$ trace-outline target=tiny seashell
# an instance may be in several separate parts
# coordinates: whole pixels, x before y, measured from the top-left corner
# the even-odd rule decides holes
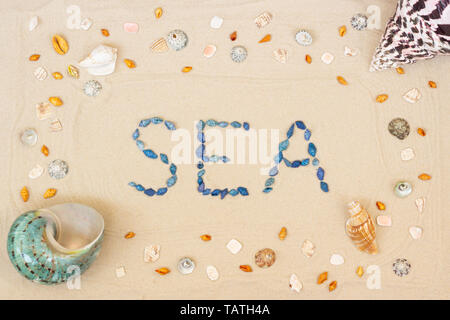
[[[311,241],[307,240],[306,239],[303,243],[301,248],[302,252],[306,257],[311,258],[315,252],[315,246]]]
[[[302,289],[302,284],[299,280],[296,274],[292,274],[290,277],[289,284],[290,289],[293,291],[300,292]]]
[[[36,114],[39,120],[41,120],[48,119],[53,113],[53,112],[49,103],[45,102],[41,102],[41,103],[36,104]]]
[[[304,30],[301,30],[296,33],[295,38],[296,42],[300,45],[305,46],[309,46],[312,42],[312,37],[310,33]]]
[[[80,28],[85,31],[89,30],[89,29],[92,25],[93,21],[89,18],[85,18],[81,21],[80,26]]]
[[[54,197],[56,195],[57,191],[57,190],[53,188],[48,188],[50,189],[47,189],[43,195],[44,200],[45,199],[48,199]]]
[[[65,177],[68,174],[69,168],[66,162],[58,159],[53,161],[49,163],[48,170],[49,176],[55,179],[61,179]]]
[[[424,197],[420,197],[415,200],[415,204],[420,214],[421,212],[422,214],[425,204],[425,199]]]
[[[35,69],[34,74],[36,78],[37,79],[41,81],[46,79],[48,75],[47,71],[42,67],[37,67],[39,68]]]
[[[393,271],[397,276],[401,277],[409,274],[410,268],[411,270],[411,265],[407,260],[403,258],[398,258],[400,259],[396,259],[393,264]]]
[[[79,61],[79,66],[87,69],[88,73],[92,75],[101,76],[108,75],[114,72],[117,58],[117,50],[118,49],[103,45],[99,45],[91,52],[89,56],[80,62]]]
[[[267,25],[271,22],[272,18],[272,14],[268,12],[264,12],[257,17],[256,17],[254,21],[258,28],[261,28]]]
[[[407,148],[403,150],[402,150],[400,155],[402,160],[404,161],[408,161],[414,158],[415,156],[414,150],[411,148]]]
[[[76,79],[80,78],[79,77],[79,72],[78,68],[74,67],[76,66],[70,65],[69,64],[67,72],[70,76]]]
[[[38,26],[39,20],[37,16],[34,16],[30,19],[29,24],[29,31],[32,31]]]
[[[125,267],[121,266],[121,267],[116,268],[115,273],[117,278],[121,278],[125,276],[126,274],[126,272]]]
[[[263,268],[272,266],[276,260],[276,255],[274,251],[273,250],[269,248],[264,248],[266,249],[259,250],[255,255],[255,264],[259,267]]]
[[[158,53],[162,53],[168,51],[168,46],[166,40],[163,38],[161,38],[157,40],[151,45],[151,50],[154,52]]]
[[[146,246],[144,249],[144,262],[154,262],[158,260],[160,256],[160,245],[149,245],[151,246]]]
[[[242,244],[238,241],[235,239],[231,239],[226,246],[229,251],[233,254],[237,254],[241,249],[242,248]]]
[[[394,136],[401,140],[405,139],[409,134],[410,132],[410,128],[409,124],[405,119],[401,118],[395,118],[389,123],[388,127],[388,131]]]
[[[419,90],[417,88],[413,88],[404,94],[403,97],[407,102],[411,103],[415,103],[421,98],[421,94]]]
[[[218,270],[213,266],[212,265],[208,265],[206,268],[206,272],[207,276],[210,280],[214,281],[218,280],[219,276]]]
[[[344,55],[349,57],[352,56],[356,56],[358,54],[359,50],[357,49],[352,48],[345,46],[344,51]]]
[[[51,131],[56,132],[61,131],[62,129],[62,125],[59,119],[53,119],[50,123],[50,127]]]
[[[232,48],[231,53],[231,60],[237,63],[243,62],[247,57],[247,51],[245,47],[241,46],[236,46]]]
[[[394,191],[397,196],[401,198],[403,198],[409,195],[412,191],[412,187],[410,183],[403,181],[399,181],[394,187]]]
[[[37,164],[36,166],[31,169],[28,175],[29,178],[31,179],[35,179],[39,177],[43,174],[44,170],[45,169],[41,166]]]
[[[287,50],[283,49],[278,49],[274,51],[273,50],[273,55],[274,59],[283,64],[287,62]]]
[[[414,240],[417,240],[421,238],[422,237],[423,229],[421,227],[415,226],[413,226],[409,228],[409,232],[411,236]]]
[[[96,80],[88,80],[84,85],[83,92],[88,96],[93,97],[97,96],[100,92],[102,88],[102,85]]]
[[[216,16],[215,16],[211,19],[210,24],[211,28],[218,29],[222,26],[223,20],[223,18]]]
[[[359,31],[364,30],[367,26],[368,17],[366,16],[362,14],[355,14],[351,19],[351,24],[353,28]]]
[[[326,64],[332,64],[330,63],[334,60],[334,56],[330,53],[329,52],[325,52],[321,57],[322,62]]]
[[[207,45],[204,50],[203,53],[203,55],[207,58],[209,58],[215,55],[217,49],[216,46],[212,45]]]
[[[392,221],[391,216],[385,215],[379,215],[377,218],[377,224],[381,226],[388,227],[392,226]]]
[[[178,271],[183,274],[189,274],[193,272],[195,268],[195,264],[193,260],[187,257],[183,257],[185,258],[180,259],[177,265]]]
[[[157,19],[161,18],[163,13],[163,9],[160,7],[159,7],[154,10],[155,18]]]
[[[333,254],[330,258],[330,263],[333,265],[342,265],[344,263],[344,259],[341,255],[337,254]]]
[[[29,146],[33,146],[37,143],[38,137],[38,135],[35,129],[29,128],[28,128],[24,130],[21,135],[21,142],[25,145]]]
[[[20,197],[21,196],[23,201],[26,202],[28,201],[29,197],[29,192],[27,187],[25,186],[21,189],[20,193]]]
[[[173,30],[168,34],[166,39],[169,46],[176,51],[183,50],[181,49],[185,48],[188,42],[188,38],[186,34],[181,30]]]
[[[139,29],[139,25],[137,23],[129,22],[128,23],[124,23],[123,28],[125,32],[132,33],[137,33]]]

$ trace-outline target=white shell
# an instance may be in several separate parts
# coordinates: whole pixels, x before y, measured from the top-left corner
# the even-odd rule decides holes
[[[117,278],[121,278],[125,276],[126,274],[125,267],[121,266],[121,267],[116,268],[115,273]]]
[[[264,12],[257,17],[256,17],[254,21],[258,28],[260,28],[264,27],[270,23],[272,19],[272,14],[268,12]]]
[[[195,268],[195,262],[191,259],[187,257],[183,257],[185,258],[180,259],[177,265],[178,271],[182,274],[189,274],[193,272]]]
[[[415,201],[416,206],[420,214],[421,213],[422,213],[424,209],[425,203],[425,198],[423,197],[419,197],[421,198],[417,198]]]
[[[36,166],[31,169],[28,175],[30,179],[35,179],[39,177],[43,174],[44,170],[44,168],[38,164]]]
[[[238,241],[235,239],[231,239],[226,246],[229,251],[233,254],[237,254],[241,249],[242,248],[242,244]]]
[[[407,148],[403,150],[402,149],[400,156],[401,154],[401,159],[404,161],[408,161],[414,158],[415,156],[414,150],[411,148]]]
[[[216,16],[215,16],[211,19],[210,24],[211,28],[218,29],[222,26],[223,20],[223,18]]]
[[[212,265],[208,265],[206,268],[206,272],[207,276],[210,280],[214,281],[218,280],[219,276],[218,270],[213,266]]]
[[[321,57],[322,62],[326,64],[330,64],[334,59],[334,56],[330,53],[329,52],[325,52]]]
[[[283,49],[278,49],[274,51],[273,50],[273,55],[274,59],[283,64],[287,62],[287,50]]]
[[[333,254],[330,258],[330,263],[333,265],[342,265],[344,263],[344,259],[341,255],[337,254]]]
[[[34,16],[30,19],[29,24],[29,31],[33,31],[37,26],[39,22],[39,20],[37,16]]]
[[[118,49],[103,45],[100,45],[91,52],[89,56],[80,62],[79,61],[79,66],[86,68],[89,74],[94,75],[100,75],[98,76],[108,75],[114,72],[117,58],[117,50]]]
[[[21,137],[20,138],[22,143],[27,146],[33,146],[37,143],[38,137],[38,135],[35,129],[31,128],[27,128],[21,133]]]
[[[403,97],[407,102],[411,103],[415,103],[421,98],[421,94],[419,90],[417,88],[413,88],[404,94]]]
[[[62,125],[59,119],[53,119],[50,123],[50,127],[51,131],[55,132],[63,130],[62,129]]]
[[[144,248],[144,262],[154,262],[158,260],[160,256],[160,245],[151,245]]]
[[[377,218],[377,224],[381,226],[389,227],[392,226],[392,221],[391,216],[383,215],[379,215]]]
[[[417,240],[421,238],[423,233],[423,229],[421,227],[415,226],[413,226],[409,228],[409,232],[411,236],[414,240]]]
[[[290,289],[293,291],[300,292],[301,289],[302,291],[302,284],[299,280],[296,274],[292,274],[290,277],[289,284]]]
[[[42,120],[47,119],[52,116],[53,112],[49,103],[45,102],[41,102],[41,103],[36,104],[36,114],[39,120]]]
[[[80,27],[81,29],[86,31],[91,27],[92,23],[93,23],[91,19],[87,18],[84,18],[81,22]]]
[[[352,56],[356,56],[358,54],[359,50],[355,48],[352,48],[345,46],[344,51],[344,55],[349,57]]]
[[[315,246],[311,241],[307,240],[305,240],[301,248],[302,252],[305,256],[309,258],[312,257],[315,252]]]
[[[36,68],[34,72],[35,78],[41,81],[42,81],[46,79],[48,75],[47,71],[42,67],[41,66],[37,68]]]

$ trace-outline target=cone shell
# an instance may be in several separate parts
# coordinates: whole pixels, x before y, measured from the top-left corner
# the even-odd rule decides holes
[[[347,221],[346,226],[346,230],[347,234],[359,250],[366,252],[370,254],[377,254],[378,252],[376,241],[376,235],[374,222],[372,218],[366,210],[359,202],[354,201],[349,204],[349,209],[350,217]]]

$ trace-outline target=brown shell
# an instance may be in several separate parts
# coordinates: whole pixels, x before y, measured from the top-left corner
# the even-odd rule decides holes
[[[261,268],[268,267],[272,266],[276,260],[276,256],[275,252],[272,249],[268,248],[264,248],[266,249],[259,250],[255,255],[255,264]]]
[[[374,222],[372,218],[366,210],[357,201],[353,201],[353,202],[349,204],[349,211],[351,215],[346,224],[346,230],[347,234],[359,250],[366,252],[370,254],[377,254],[378,252],[376,241],[376,235]]]

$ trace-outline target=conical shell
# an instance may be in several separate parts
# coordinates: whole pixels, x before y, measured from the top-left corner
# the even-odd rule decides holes
[[[366,252],[370,254],[377,254],[378,252],[376,241],[376,235],[374,221],[365,208],[363,208],[359,202],[355,201],[349,203],[349,211],[350,217],[347,221],[346,226],[346,230],[347,234],[359,250]]]

